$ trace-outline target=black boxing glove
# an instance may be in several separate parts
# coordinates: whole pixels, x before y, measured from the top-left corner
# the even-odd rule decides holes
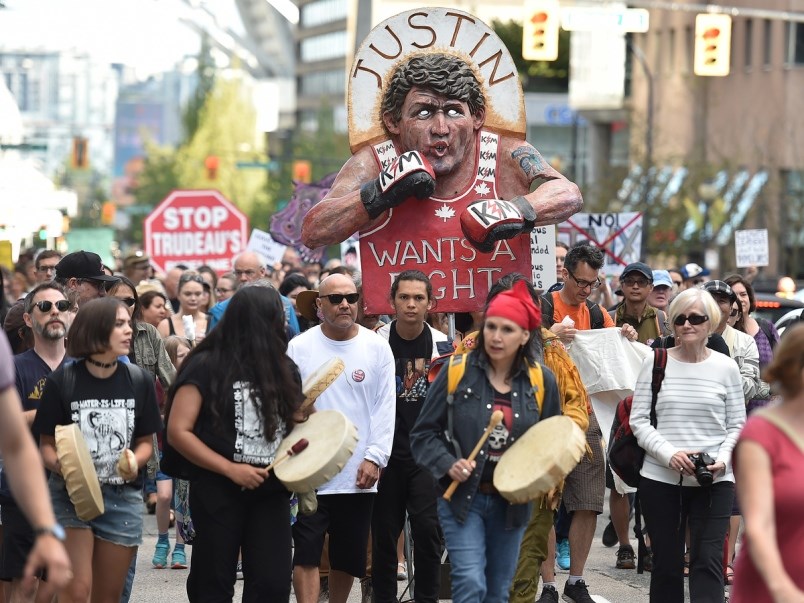
[[[497,200],[481,200],[471,204],[461,213],[460,222],[462,231],[467,240],[477,249],[485,254],[491,252],[498,240],[512,238],[524,233],[530,233],[535,226],[537,214],[528,201],[524,197],[520,196],[509,201]]]
[[[373,219],[381,215],[389,209],[399,205],[409,198],[425,199],[431,196],[435,189],[435,174],[428,161],[416,151],[410,151],[400,155],[389,167],[383,170],[378,178],[361,186],[360,193],[361,200],[369,216]]]

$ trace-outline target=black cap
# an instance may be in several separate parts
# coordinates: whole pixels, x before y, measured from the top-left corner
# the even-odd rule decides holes
[[[623,270],[621,274],[621,278],[625,277],[628,273],[633,272],[637,272],[644,276],[651,282],[653,282],[653,273],[650,267],[646,264],[642,262],[633,262],[635,263],[628,264]]]
[[[732,303],[736,302],[737,298],[730,286],[723,281],[717,280],[711,280],[701,285],[701,288],[713,294],[720,294],[728,296],[728,297]]]
[[[87,252],[82,250],[68,254],[62,258],[56,266],[56,278],[64,279],[75,278],[82,278],[108,282],[114,282],[119,281],[119,277],[109,276],[104,273],[100,256],[92,252]]]

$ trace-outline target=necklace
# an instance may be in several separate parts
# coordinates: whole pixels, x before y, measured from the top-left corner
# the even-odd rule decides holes
[[[97,367],[107,369],[117,365],[117,359],[110,363],[106,363],[100,362],[89,356],[84,359],[91,364]]]

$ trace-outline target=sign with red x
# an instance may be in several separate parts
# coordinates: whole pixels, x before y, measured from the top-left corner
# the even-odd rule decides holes
[[[625,212],[621,213],[579,213],[559,225],[559,239],[568,242],[571,246],[580,241],[587,240],[603,250],[606,259],[602,272],[607,275],[620,274],[625,266],[633,262],[640,261],[643,220],[642,212]]]

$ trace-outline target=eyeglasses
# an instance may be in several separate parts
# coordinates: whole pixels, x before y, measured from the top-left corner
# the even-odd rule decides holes
[[[330,304],[335,305],[339,305],[344,299],[351,305],[356,303],[359,299],[359,293],[351,293],[347,294],[341,294],[319,295],[319,299],[324,298],[329,300]]]
[[[233,289],[221,288],[216,288],[214,292],[218,295],[222,295],[233,291]]]
[[[729,315],[730,317],[734,317],[738,315],[739,312],[737,308],[733,308],[735,309],[732,309]]]
[[[675,326],[683,326],[688,320],[691,325],[696,326],[700,325],[709,320],[709,317],[705,315],[690,314],[689,316],[682,314],[676,317],[673,322]]]
[[[136,303],[136,299],[132,297],[127,297],[125,298],[119,298],[120,300],[121,301],[129,307],[133,307]]]
[[[59,312],[63,312],[67,311],[70,307],[70,302],[66,300],[61,300],[54,302],[44,300],[35,303],[34,305],[39,308],[40,311],[44,313],[50,312],[54,304]]]
[[[652,282],[645,278],[625,278],[620,282],[627,287],[630,287],[636,284],[640,287],[646,287]]]
[[[567,268],[565,268],[578,287],[581,289],[591,288],[592,289],[596,289],[601,286],[601,282],[599,278],[594,281],[589,281],[581,279],[577,279],[573,273]]]
[[[184,274],[179,278],[179,283],[182,284],[189,282],[195,282],[203,285],[207,283],[204,278],[199,275],[195,274]]]
[[[41,267],[37,268],[37,272],[44,274],[50,273],[55,271],[56,269],[56,265],[41,265],[39,266]]]

